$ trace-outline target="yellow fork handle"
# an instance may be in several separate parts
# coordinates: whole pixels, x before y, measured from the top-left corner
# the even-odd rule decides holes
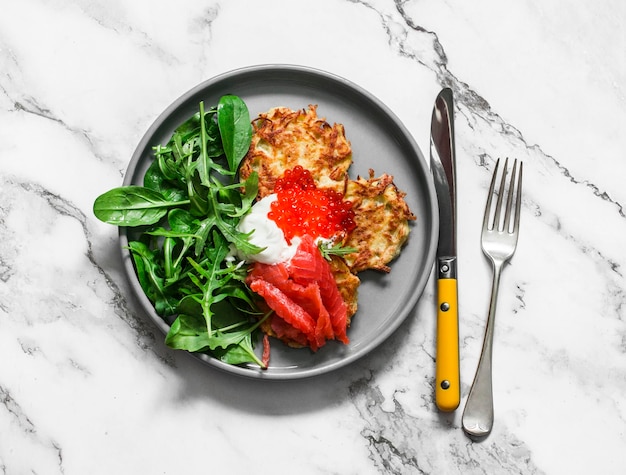
[[[460,399],[459,342],[457,279],[452,278],[438,279],[437,339],[436,344],[436,381],[435,398],[437,407],[442,411],[447,412],[454,411],[459,405]]]

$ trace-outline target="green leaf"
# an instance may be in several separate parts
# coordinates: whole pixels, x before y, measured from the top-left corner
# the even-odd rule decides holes
[[[357,252],[358,250],[357,248],[344,246],[341,244],[336,244],[320,241],[318,248],[323,257],[330,262],[332,255],[343,256]]]
[[[141,242],[137,241],[130,241],[129,247],[135,266],[140,284],[146,295],[153,303],[158,314],[164,316],[173,314],[176,309],[176,304],[175,299],[168,295],[164,288],[164,280],[162,276],[162,270],[157,253],[153,252],[148,246]]]
[[[230,187],[224,187],[224,190],[229,190],[230,201],[233,202],[239,201],[240,205],[233,204],[233,210],[231,211],[224,210],[229,217],[234,218],[240,218],[246,215],[250,210],[258,194],[258,176],[257,172],[253,172],[249,176],[243,183],[237,183],[235,189],[230,189]],[[243,195],[241,191],[242,186],[244,190]],[[237,200],[233,197],[236,196]]]
[[[208,200],[211,192],[210,188],[203,184],[198,174],[191,172],[188,182],[188,192],[191,205],[189,209],[191,214],[198,217],[202,217],[211,213]]]
[[[257,246],[251,243],[249,239],[251,233],[249,234],[243,233],[237,230],[237,228],[230,223],[223,221],[217,223],[220,230],[228,241],[235,245],[236,248],[247,255],[257,254],[265,249],[265,248]]]
[[[174,133],[170,142],[176,138],[180,139],[181,144],[185,143],[197,136],[198,132],[200,128],[200,116],[201,116],[200,112],[196,112],[188,119],[179,126],[176,129]]]
[[[159,146],[153,147],[155,158],[155,162],[164,178],[171,181],[171,182],[178,183],[182,186],[185,183],[182,171],[183,160],[177,159],[176,147],[157,145]]]
[[[183,201],[188,199],[186,188],[178,182],[174,182],[166,178],[162,171],[158,160],[154,160],[144,175],[143,183],[144,187],[158,192],[169,201]]]
[[[266,367],[262,361],[258,358],[254,352],[254,347],[252,339],[252,335],[248,333],[237,343],[239,344],[229,346],[222,351],[217,347],[213,352],[220,360],[228,364],[236,365],[250,362],[256,364],[262,368]]]
[[[227,304],[223,303],[215,306],[214,313],[223,317],[214,319],[222,325],[209,334],[206,330],[204,319],[196,314],[180,314],[170,328],[165,340],[167,345],[172,348],[185,350],[193,352],[200,352],[209,351],[221,360],[230,364],[239,364],[251,362],[263,367],[263,363],[259,359],[254,352],[254,344],[252,338],[253,333],[267,316],[251,325],[235,316],[231,318],[228,314],[234,314],[233,309],[229,309]],[[234,319],[235,323],[231,323]]]
[[[242,159],[248,152],[253,131],[247,106],[241,98],[233,95],[226,95],[221,97],[217,107],[217,116],[224,152],[226,156],[229,167],[232,172],[236,172]]]
[[[216,109],[213,109],[205,114],[206,134],[206,149],[208,156],[215,158],[222,157],[224,153],[219,127],[216,118]]]
[[[198,169],[201,184],[207,187],[210,187],[210,174],[213,167],[214,163],[208,153],[207,146],[208,137],[204,109],[204,103],[200,101],[200,115],[202,119],[200,122],[200,155],[198,161]]]
[[[94,203],[93,210],[96,217],[104,222],[121,226],[138,226],[155,224],[165,215],[170,208],[187,204],[187,200],[172,202],[157,191],[143,187],[131,185],[112,189],[98,197]]]
[[[230,279],[224,277],[221,265],[229,251],[227,243],[217,232],[213,232],[213,247],[206,249],[208,261],[205,266],[199,265],[196,261],[189,257],[188,261],[196,271],[196,275],[190,274],[190,278],[202,293],[201,303],[203,315],[205,319],[207,329],[210,336],[213,332],[212,319],[213,314],[212,305],[223,298],[217,292],[222,285]]]
[[[243,182],[244,190],[244,194],[242,197],[241,213],[240,213],[232,217],[238,217],[248,213],[252,206],[255,201],[258,194],[258,183],[259,179],[258,174],[256,171],[250,174],[247,179]]]
[[[170,211],[168,217],[168,221],[171,229],[176,232],[181,233],[193,234],[199,226],[199,221],[194,217],[186,210],[177,208]]]
[[[216,223],[216,216],[210,216],[200,222],[197,232],[198,239],[196,239],[195,248],[195,255],[200,256],[207,245],[208,240],[209,242],[209,237]]]
[[[201,317],[190,315],[180,314],[171,326],[165,339],[166,345],[174,349],[186,350],[192,352],[204,351],[210,347],[209,335],[206,330],[204,319]]]

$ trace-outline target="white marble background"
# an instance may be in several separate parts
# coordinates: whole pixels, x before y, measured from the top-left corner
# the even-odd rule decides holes
[[[620,0],[586,1],[334,0],[305,1],[148,1],[27,0],[3,3],[0,18],[0,474],[179,474],[184,473],[425,474],[486,473],[553,474],[624,473],[626,466],[626,298],[625,291],[626,179],[626,3]],[[116,249],[116,229],[96,221],[90,210],[99,193],[120,184],[131,154],[149,125],[170,102],[203,80],[235,68],[262,63],[292,63],[324,69],[354,81],[378,96],[406,123],[427,155],[431,103],[442,85],[455,89],[460,209],[460,287],[463,405],[480,351],[491,273],[478,244],[485,190],[496,157],[517,157],[525,161],[524,202],[519,250],[503,276],[494,354],[496,422],[493,434],[480,444],[469,441],[460,427],[461,407],[455,414],[439,414],[433,403],[434,349],[434,289],[432,281],[407,323],[375,353],[342,370],[319,378],[287,383],[249,381],[218,372],[185,355],[164,348],[162,337],[129,297]]]

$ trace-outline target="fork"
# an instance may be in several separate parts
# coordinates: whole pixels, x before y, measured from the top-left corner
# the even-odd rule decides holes
[[[517,245],[519,229],[523,163],[519,162],[519,173],[517,173],[517,159],[512,169],[506,202],[504,200],[508,162],[506,158],[498,191],[494,191],[498,198],[492,210],[492,200],[500,163],[499,158],[496,164],[490,186],[483,222],[481,241],[483,251],[491,262],[493,271],[492,289],[484,340],[476,374],[468,396],[462,418],[463,429],[468,436],[479,438],[488,436],[492,430],[494,418],[492,383],[492,361],[494,325],[500,277],[503,266],[510,260],[514,253]]]

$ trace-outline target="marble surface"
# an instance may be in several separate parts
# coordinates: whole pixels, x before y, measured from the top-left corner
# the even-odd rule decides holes
[[[626,308],[624,239],[626,235],[626,133],[626,3],[620,0],[523,2],[406,0],[230,1],[29,1],[5,2],[0,20],[0,474],[72,474],[291,473],[318,474],[478,474],[487,473],[552,474],[623,473],[626,466]],[[433,278],[403,327],[373,353],[347,367],[321,377],[293,382],[264,382],[231,376],[165,347],[163,337],[130,296],[117,251],[117,230],[96,220],[91,211],[95,196],[120,184],[133,151],[150,124],[166,106],[199,82],[241,66],[285,62],[318,68],[345,77],[374,93],[401,118],[427,155],[432,100],[443,85],[455,90],[459,191],[459,278],[462,402],[456,413],[440,414],[433,403],[435,303]],[[522,229],[517,252],[502,279],[494,351],[495,428],[486,441],[472,442],[461,430],[461,414],[480,352],[490,287],[490,269],[479,244],[482,207],[495,159],[508,156],[525,160]]]

